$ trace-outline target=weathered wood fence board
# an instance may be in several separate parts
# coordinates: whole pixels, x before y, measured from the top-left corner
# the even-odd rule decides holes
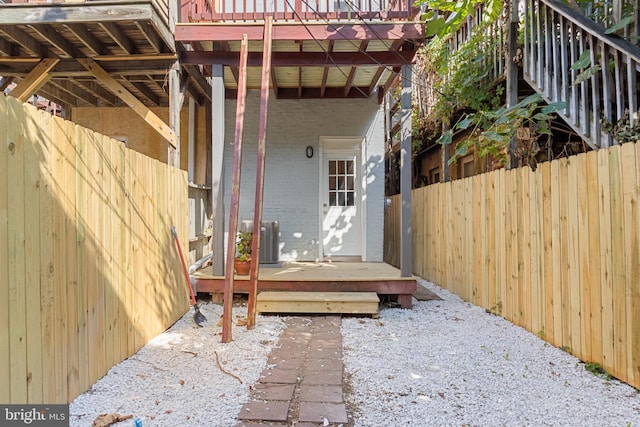
[[[0,384],[0,401],[15,403],[67,403],[87,389],[114,365],[134,353],[150,339],[171,325],[189,308],[179,257],[169,230],[174,224],[182,238],[187,237],[187,186],[186,173],[127,149],[119,142],[48,114],[8,97],[0,96]]]
[[[628,143],[543,164],[535,172],[527,168],[497,171],[465,179],[416,189],[413,193],[413,230],[420,239],[414,239],[414,273],[456,293],[464,299],[498,314],[538,335],[554,345],[565,349],[583,360],[598,363],[608,372],[636,387],[640,387],[640,173],[640,143]],[[399,262],[399,196],[394,196],[385,216],[385,261],[397,266]]]

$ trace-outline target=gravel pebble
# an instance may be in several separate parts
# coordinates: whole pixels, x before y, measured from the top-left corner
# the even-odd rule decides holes
[[[247,331],[245,326],[238,327],[235,322],[232,330],[233,342],[226,344],[221,344],[220,329],[217,324],[223,311],[221,305],[200,303],[201,312],[209,319],[203,328],[194,326],[192,309],[168,330],[153,339],[138,352],[114,367],[86,392],[75,399],[70,406],[70,426],[89,426],[97,416],[103,413],[119,413],[141,419],[143,426],[207,426],[214,427],[235,426],[242,404],[249,400],[250,386],[257,382],[259,375],[266,366],[268,354],[277,342],[280,333],[284,328],[284,320],[277,317],[257,317],[255,330]],[[246,318],[246,307],[233,307],[234,318]],[[242,384],[232,376],[222,372],[217,365],[215,353],[224,369],[242,380]],[[116,426],[133,426],[133,420],[117,423]]]
[[[354,394],[347,396],[352,407],[356,407],[355,426],[559,426],[640,426],[640,392],[624,383],[593,374],[575,357],[547,343],[524,329],[469,303],[429,282],[419,281],[444,300],[417,302],[412,310],[396,309],[382,309],[378,319],[358,318],[344,318],[342,325],[345,369]]]

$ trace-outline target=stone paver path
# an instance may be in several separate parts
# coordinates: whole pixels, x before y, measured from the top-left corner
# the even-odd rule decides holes
[[[282,427],[294,426],[298,427],[335,426],[348,423],[347,409],[343,397],[343,386],[342,337],[340,331],[341,318],[337,316],[314,316],[312,317],[295,317],[287,320],[287,327],[280,336],[278,345],[269,356],[267,369],[263,371],[260,378],[251,393],[251,401],[243,406],[238,417],[238,427],[257,427],[261,426]]]

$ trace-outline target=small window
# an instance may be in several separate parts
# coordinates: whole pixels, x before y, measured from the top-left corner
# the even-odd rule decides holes
[[[434,167],[436,168],[432,168],[429,172],[429,183],[432,184],[439,183],[440,181],[440,168],[438,167]]]
[[[329,172],[328,176],[329,206],[355,206],[355,162],[352,160],[328,160],[328,168]]]
[[[474,160],[473,155],[469,155],[471,156],[467,156],[461,160],[461,178],[464,178],[472,176],[475,174],[475,164]]]

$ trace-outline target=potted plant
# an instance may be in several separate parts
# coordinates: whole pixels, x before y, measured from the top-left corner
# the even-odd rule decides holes
[[[243,232],[238,232],[236,242],[236,256],[234,262],[235,272],[239,275],[248,275],[251,267],[252,241],[253,236],[251,231],[241,231]]]

